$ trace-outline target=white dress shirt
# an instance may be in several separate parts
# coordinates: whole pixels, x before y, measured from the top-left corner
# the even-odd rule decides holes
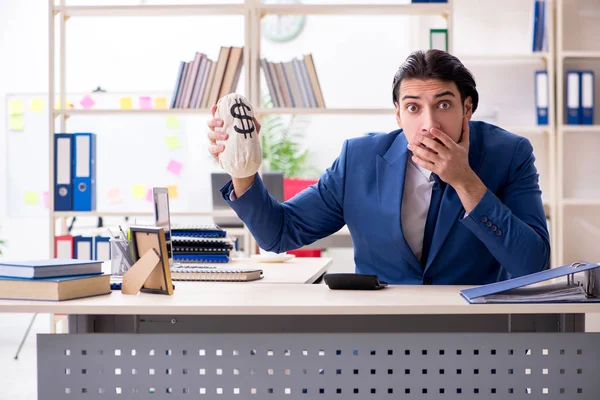
[[[404,236],[409,246],[419,262],[421,261],[424,233],[434,182],[431,178],[431,172],[420,166],[414,163],[409,159],[407,163],[401,211],[401,223]]]

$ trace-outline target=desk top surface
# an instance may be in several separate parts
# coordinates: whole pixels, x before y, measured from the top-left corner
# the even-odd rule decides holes
[[[60,302],[0,300],[0,312],[27,312],[81,314],[115,314],[176,315],[366,315],[457,314],[509,314],[600,313],[600,304],[468,304],[460,295],[461,286],[431,286],[393,285],[379,291],[332,291],[324,284],[311,285],[292,283],[269,283],[265,281],[259,284],[250,282],[177,282],[175,292],[172,296],[142,293],[135,295],[124,295],[118,290],[109,295]]]

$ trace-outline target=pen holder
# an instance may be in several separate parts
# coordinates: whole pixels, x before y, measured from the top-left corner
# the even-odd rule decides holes
[[[134,263],[132,253],[132,244],[130,240],[122,239],[113,239],[109,239],[111,248],[111,276],[123,276]]]

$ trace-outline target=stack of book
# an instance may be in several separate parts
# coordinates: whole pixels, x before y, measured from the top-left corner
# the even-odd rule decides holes
[[[197,52],[193,61],[181,61],[177,77],[175,89],[172,97],[171,108],[190,108],[195,109],[208,108],[217,103],[218,99],[236,90],[243,65],[243,47],[221,47],[218,59],[214,61],[208,58],[206,54]]]
[[[261,59],[261,65],[269,91],[272,102],[274,107],[295,108],[325,108],[325,104],[312,55],[308,54],[301,59],[296,59],[286,62],[272,62],[265,59]]]
[[[0,263],[0,298],[7,299],[59,301],[107,294],[111,294],[110,275],[102,274],[102,262],[54,258],[54,259]]]
[[[231,257],[231,253],[234,247],[233,242],[227,236],[226,231],[215,225],[180,225],[172,228],[172,234],[171,238],[173,250],[173,259],[177,264],[188,263],[228,263]]]

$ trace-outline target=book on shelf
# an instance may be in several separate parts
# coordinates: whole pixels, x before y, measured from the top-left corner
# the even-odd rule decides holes
[[[110,275],[106,274],[96,274],[94,275],[87,275],[60,277],[52,277],[35,279],[21,278],[14,278],[4,277],[0,278],[0,298],[4,299],[25,300],[37,300],[60,301],[102,295],[111,293],[110,280]]]
[[[221,47],[217,60],[210,60],[205,53],[197,52],[193,60],[180,62],[174,90],[170,107],[175,108],[190,109],[209,108],[225,95],[236,91],[243,66],[243,47]]]
[[[281,62],[270,61],[265,58],[261,59],[261,65],[269,93],[274,107],[279,108],[325,108],[325,103],[312,54],[308,54],[300,58],[295,58],[289,61]]]

